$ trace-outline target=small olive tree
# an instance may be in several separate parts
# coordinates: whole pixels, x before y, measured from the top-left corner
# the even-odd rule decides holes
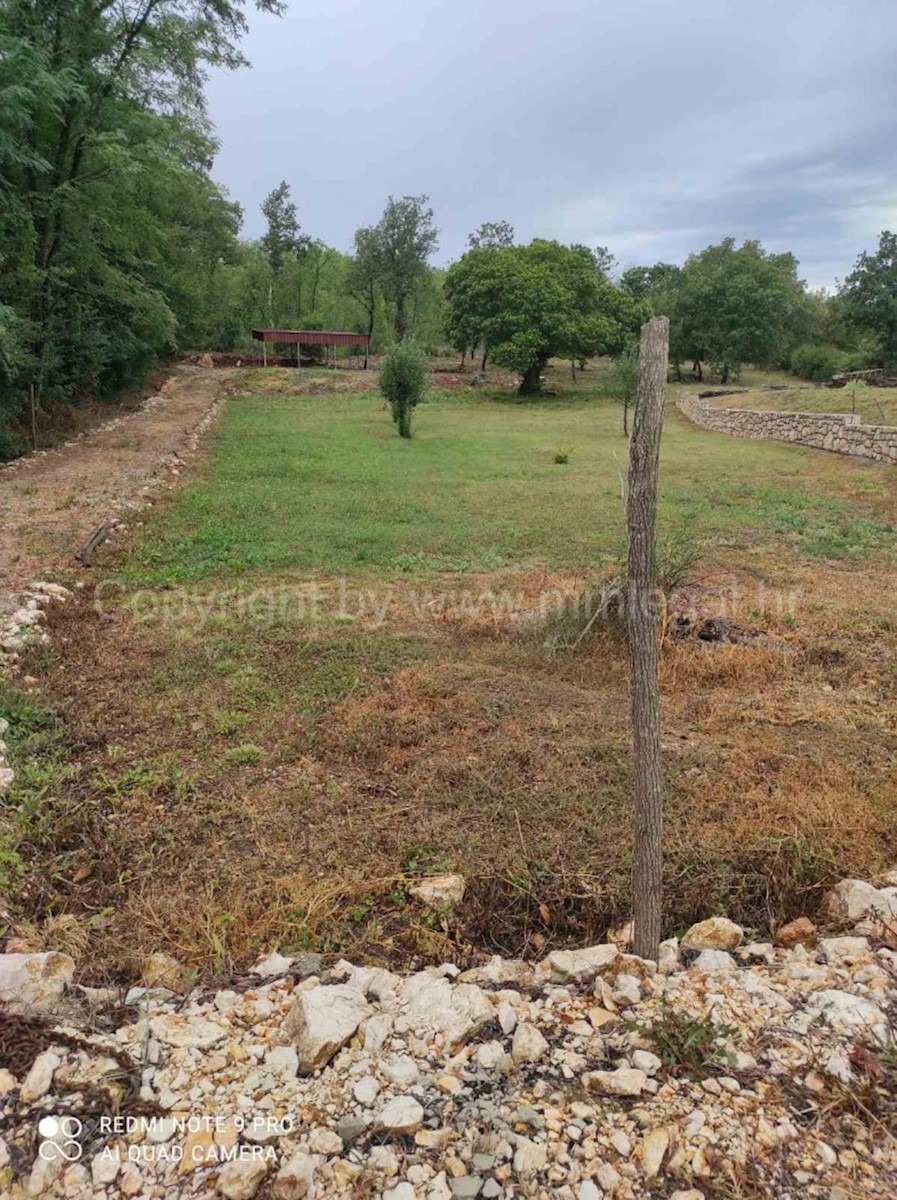
[[[400,437],[411,438],[411,411],[423,398],[426,380],[426,357],[422,349],[411,341],[402,341],[393,346],[387,354],[379,374],[379,389],[391,406],[392,416],[397,425]]]

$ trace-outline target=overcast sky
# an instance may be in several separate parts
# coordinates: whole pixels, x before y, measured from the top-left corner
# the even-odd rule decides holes
[[[253,69],[212,76],[209,88],[210,112],[223,145],[214,172],[245,209],[244,233],[256,237],[264,228],[259,203],[283,177],[289,182],[304,231],[348,251],[356,226],[376,222],[387,194],[429,193],[442,235],[438,261],[446,262],[462,253],[468,233],[485,220],[510,219],[521,241],[540,236],[608,246],[623,265],[675,261],[725,236],[759,238],[770,251],[794,251],[811,286],[832,285],[884,228],[897,228],[897,6],[890,0],[393,0],[294,0],[283,19],[252,12],[245,48]]]

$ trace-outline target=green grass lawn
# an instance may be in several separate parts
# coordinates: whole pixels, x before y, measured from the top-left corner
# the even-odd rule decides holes
[[[211,468],[204,479],[185,488],[167,511],[159,513],[126,569],[129,581],[152,585],[213,577],[286,573],[305,576],[366,570],[422,574],[540,564],[578,568],[617,552],[624,532],[620,482],[627,465],[627,444],[621,432],[621,412],[589,378],[557,397],[521,403],[509,395],[435,390],[415,413],[413,440],[401,440],[376,393],[320,396],[257,396],[231,399],[215,438]],[[695,430],[669,405],[662,454],[662,526],[668,533],[693,535],[704,547],[735,547],[754,554],[782,541],[798,555],[849,558],[891,553],[894,538],[888,506],[889,472],[810,450],[728,438]],[[557,449],[569,450],[569,463],[560,466],[552,460]]]

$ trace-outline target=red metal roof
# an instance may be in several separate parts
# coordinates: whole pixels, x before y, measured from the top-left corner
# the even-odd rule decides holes
[[[300,330],[261,330],[253,329],[251,333],[253,340],[268,343],[312,345],[366,345],[368,341],[368,334],[342,331]]]

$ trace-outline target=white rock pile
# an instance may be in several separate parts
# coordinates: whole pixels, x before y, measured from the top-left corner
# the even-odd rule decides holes
[[[22,652],[31,644],[46,644],[49,639],[42,625],[45,618],[45,607],[51,603],[62,603],[72,598],[73,593],[62,585],[38,580],[21,592],[0,597],[0,669],[16,661]]]
[[[101,993],[73,986],[64,955],[0,955],[0,997],[31,1012],[67,1003],[67,1026],[57,1018],[32,1063],[17,1073],[0,1069],[0,1192],[11,1199],[53,1195],[74,1200],[116,1200],[120,1197],[269,1198],[380,1197],[384,1200],[538,1197],[565,1200],[728,1197],[843,1200],[897,1196],[897,1152],[886,1113],[868,1111],[870,1081],[888,1092],[897,968],[887,921],[897,917],[897,873],[878,886],[845,880],[826,899],[833,926],[820,935],[805,917],[778,932],[777,944],[745,943],[742,929],[721,917],[705,921],[665,944],[659,964],[636,958],[614,944],[554,952],[537,965],[497,957],[465,973],[449,964],[408,975],[342,962],[325,971],[318,956],[270,956],[231,990],[179,994],[155,985],[131,990],[135,1019],[108,1034],[78,1030],[71,1006],[85,993],[95,1007]],[[703,1057],[697,1067],[645,1029],[672,1028],[671,1015],[704,1023]],[[176,964],[165,964],[163,976],[175,984]]]

